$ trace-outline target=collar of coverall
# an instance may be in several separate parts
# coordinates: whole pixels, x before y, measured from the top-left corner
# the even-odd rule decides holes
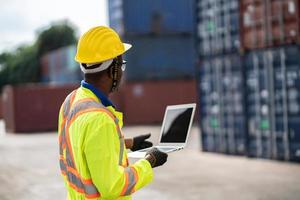
[[[88,89],[93,92],[105,107],[113,106],[111,107],[115,108],[114,104],[98,89],[91,84],[86,82],[83,79],[81,82],[81,86],[87,89]]]

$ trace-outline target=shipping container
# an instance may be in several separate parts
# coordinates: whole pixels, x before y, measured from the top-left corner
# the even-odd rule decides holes
[[[244,104],[243,76],[241,59],[238,54],[230,54],[228,55],[216,56],[202,60],[198,69],[198,89],[200,105],[200,121],[202,148],[204,151],[224,153],[236,155],[241,155],[245,153],[246,121],[245,117]]]
[[[270,47],[274,47],[287,44],[292,44],[296,43],[299,44],[300,40],[299,30],[300,20],[299,4],[299,0],[241,0],[240,12],[241,18],[241,37],[242,49],[247,50],[256,49]]]
[[[81,71],[79,65],[74,59],[74,58],[76,54],[76,45],[71,45],[73,46],[69,46],[58,49],[50,52],[44,55],[41,59],[41,81],[45,83],[55,83],[59,84],[72,83],[77,82],[82,79]]]
[[[247,99],[246,103],[248,124],[248,156],[253,157],[271,158],[272,159],[300,161],[300,101],[300,52],[298,46],[287,46],[279,48],[248,52],[245,57],[246,79],[246,85]]]
[[[126,77],[127,81],[155,80],[168,79],[181,79],[194,78],[195,71],[196,55],[194,44],[194,37],[182,36],[170,35],[168,36],[136,36],[126,37],[126,41],[133,45],[132,49],[125,54],[127,60]]]
[[[76,88],[76,85],[53,86],[54,85],[33,85],[29,85],[21,86],[6,86],[3,91],[3,115],[5,124],[5,128],[7,132],[34,132],[55,131],[57,130],[59,109],[65,98],[70,92]]]
[[[161,1],[145,0],[141,1],[133,0],[111,0],[113,1],[108,1],[110,26],[112,27],[121,34],[129,35],[160,34],[192,34],[194,27],[194,0],[165,0]]]
[[[63,85],[49,85],[41,84],[30,85],[20,86],[6,86],[3,91],[3,114],[6,132],[19,133],[27,133],[51,131],[57,131],[59,109],[65,98],[70,92],[79,86],[73,84]],[[196,85],[195,80],[173,80],[171,81],[152,81],[128,83],[124,83],[117,92],[113,93],[109,97],[116,107],[117,110],[123,112],[125,125],[144,124],[151,124],[162,123],[164,111],[167,105],[188,103],[192,103],[196,102]]]
[[[109,0],[108,3],[108,7],[109,21],[110,27],[114,29],[118,34],[122,35],[124,34],[123,11],[123,0]]]
[[[197,0],[196,14],[197,38],[197,47],[199,55],[204,57],[207,56],[218,55],[226,53],[235,53],[239,52],[240,48],[239,15],[239,0]]]
[[[153,124],[162,123],[164,113],[167,105],[172,105],[190,103],[196,103],[197,95],[196,88],[196,84],[195,80],[165,80],[161,81],[152,81],[134,82],[128,83],[123,86],[120,91],[123,98],[123,104],[124,120],[126,125],[135,124]]]

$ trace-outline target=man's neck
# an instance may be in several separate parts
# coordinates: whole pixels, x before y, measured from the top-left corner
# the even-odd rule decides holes
[[[110,87],[107,86],[107,83],[105,83],[105,84],[99,81],[100,82],[94,82],[87,80],[84,81],[92,85],[99,90],[106,96],[108,97],[110,93]]]

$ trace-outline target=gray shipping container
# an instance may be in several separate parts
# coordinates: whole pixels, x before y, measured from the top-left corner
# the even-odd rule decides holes
[[[193,78],[195,73],[195,69],[196,57],[194,45],[194,40],[192,37],[184,36],[168,35],[170,36],[157,36],[153,37],[149,36],[136,36],[126,37],[126,41],[133,45],[132,49],[125,54],[127,61],[126,77],[128,81],[139,80],[146,80],[169,79],[178,79]]]

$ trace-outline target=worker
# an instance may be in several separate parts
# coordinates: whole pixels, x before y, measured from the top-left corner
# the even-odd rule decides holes
[[[123,59],[123,55],[127,50],[131,48],[130,44],[122,43],[117,33],[110,28],[102,26],[92,28],[82,35],[78,43],[75,60],[80,63],[80,67],[84,75],[84,79],[81,83],[80,87],[69,94],[62,105],[59,114],[59,138],[60,166],[64,179],[67,190],[67,195],[69,200],[93,199],[114,200],[126,200],[131,199],[131,194],[143,187],[152,181],[153,177],[153,168],[163,165],[167,160],[167,154],[160,151],[156,148],[151,148],[146,154],[145,158],[139,160],[133,164],[129,165],[126,148],[134,151],[143,148],[151,147],[152,143],[146,140],[150,137],[150,134],[125,139],[122,131],[123,121],[123,116],[121,112],[118,112],[113,104],[109,99],[109,95],[118,90],[126,63]]]

